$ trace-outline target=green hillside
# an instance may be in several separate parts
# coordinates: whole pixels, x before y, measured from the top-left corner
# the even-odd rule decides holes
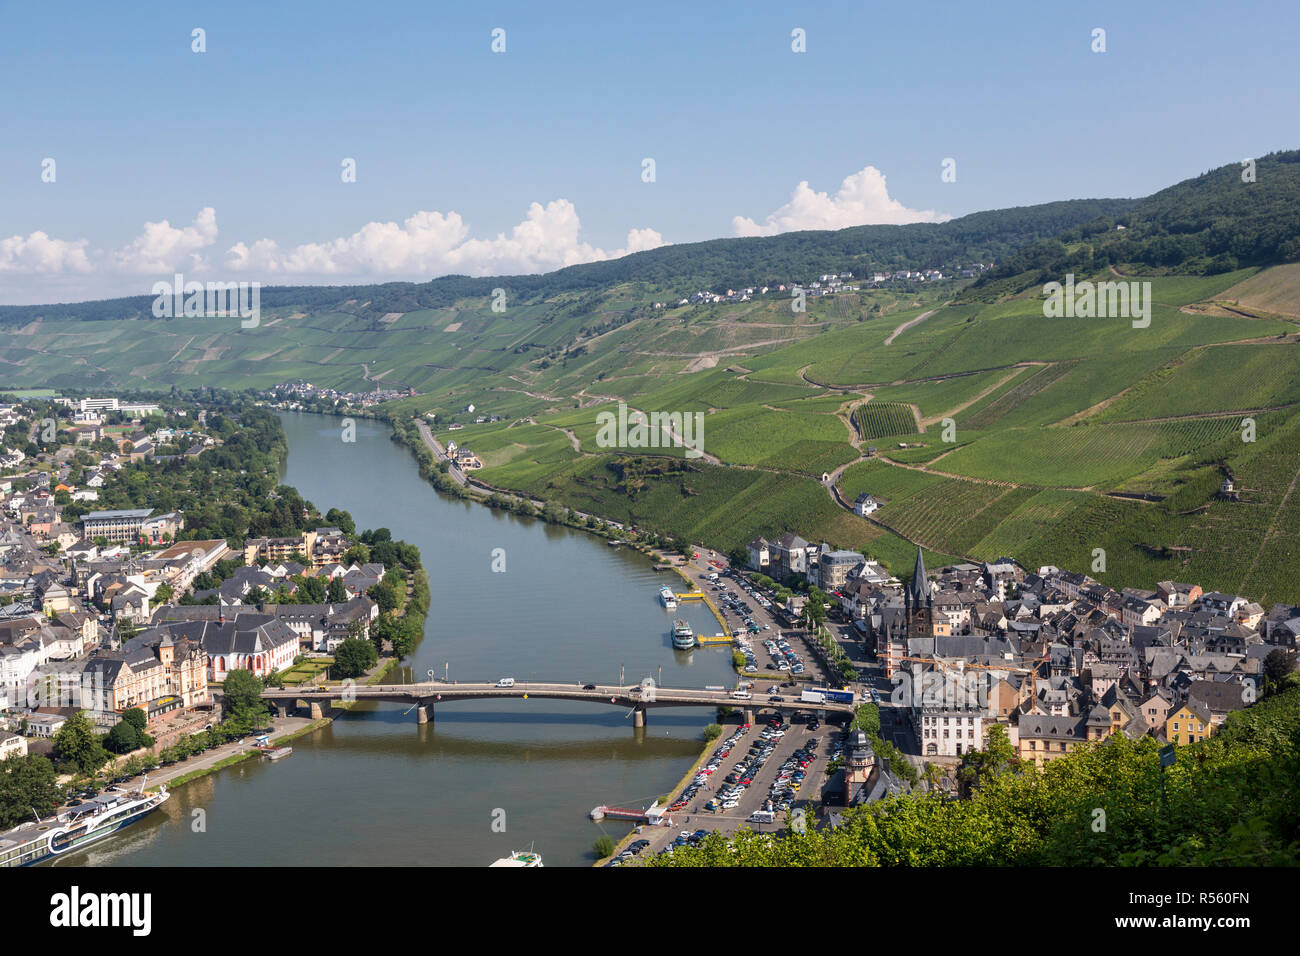
[[[1248,266],[1267,266],[1300,260],[1300,150],[1272,153],[1254,161],[1253,170],[1233,163],[1176,184],[1138,202],[1128,213],[1104,215],[1052,238],[1031,243],[1001,261],[995,269],[980,279],[971,295],[982,297],[1025,289],[1058,279],[1067,273],[1090,274],[1116,265],[1120,272],[1168,272],[1199,275],[1215,275]]]
[[[868,257],[963,255],[1029,241],[1064,220],[1068,248],[1113,251],[1132,233],[1135,250],[1173,230],[1180,201],[1190,224],[1210,215],[1209,235],[1254,236],[1250,261],[1282,254],[1300,230],[1278,203],[1300,207],[1297,153],[1261,159],[1252,199],[1235,219],[1227,196],[1240,169],[1232,165],[1104,214],[1128,216],[1132,227],[1083,244],[1079,221],[1101,207],[1068,203],[973,216],[940,226],[882,227],[714,243],[680,248],[528,278],[532,296],[493,313],[484,285],[508,280],[441,280],[421,286],[309,291],[298,301],[265,307],[258,328],[223,319],[105,320],[113,303],[90,304],[83,321],[48,307],[1,311],[0,386],[92,391],[214,387],[243,389],[302,379],[338,389],[413,388],[417,393],[379,408],[414,448],[424,442],[410,419],[424,416],[438,434],[480,454],[484,482],[725,549],[786,530],[866,552],[901,569],[918,544],[940,560],[1014,556],[1026,564],[1092,569],[1097,548],[1106,552],[1102,581],[1121,589],[1173,578],[1270,602],[1299,601],[1300,518],[1300,310],[1280,308],[1300,296],[1300,273],[1288,265],[1202,274],[1213,245],[1184,248],[1185,259],[1130,276],[1151,286],[1150,325],[1136,329],[1127,318],[1046,318],[1040,285],[1008,296],[1024,270],[975,288],[936,282],[809,297],[805,313],[792,311],[789,297],[660,308],[668,262],[687,290],[734,267],[744,276],[808,276]],[[619,402],[639,410],[703,414],[703,457],[664,468],[628,464],[648,451],[599,446],[596,415]],[[391,293],[449,303],[402,310],[370,299]],[[865,491],[884,503],[868,520],[843,505]],[[1235,498],[1217,495],[1228,475],[1236,482]],[[1107,264],[1078,279],[1114,278]],[[498,423],[474,424],[478,415],[500,415]],[[680,449],[648,452],[680,460]]]

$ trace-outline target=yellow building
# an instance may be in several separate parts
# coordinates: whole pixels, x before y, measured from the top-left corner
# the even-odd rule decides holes
[[[1197,742],[1212,737],[1213,727],[1210,713],[1199,704],[1188,702],[1170,713],[1165,723],[1165,737],[1169,742],[1181,745]]]

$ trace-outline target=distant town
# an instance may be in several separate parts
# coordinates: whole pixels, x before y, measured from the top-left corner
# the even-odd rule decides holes
[[[975,278],[991,266],[983,263],[975,263],[969,266],[954,266],[946,273],[941,269],[912,270],[905,269],[888,272],[875,272],[858,280],[853,272],[825,273],[805,282],[778,282],[767,285],[738,288],[728,288],[722,292],[702,290],[671,302],[655,302],[652,307],[657,310],[691,305],[745,302],[767,295],[791,295],[801,290],[810,297],[817,297],[915,284]]]

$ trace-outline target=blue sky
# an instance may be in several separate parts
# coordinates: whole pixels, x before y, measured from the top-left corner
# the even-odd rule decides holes
[[[876,3],[512,4],[376,3],[0,4],[0,303],[41,302],[143,292],[173,269],[273,282],[419,280],[441,273],[538,271],[655,244],[795,228],[939,217],[1066,198],[1143,195],[1218,165],[1288,147],[1300,85],[1293,50],[1300,10],[1288,4],[1133,3]],[[846,178],[869,189],[864,198],[837,194]],[[357,160],[357,182],[340,181],[343,158]],[[191,30],[205,29],[207,52],[191,52]],[[491,30],[506,30],[506,52],[491,53]],[[1106,29],[1106,53],[1092,53],[1092,29]],[[806,30],[806,53],[790,50],[794,28]],[[956,182],[941,181],[941,162],[956,159]],[[55,159],[56,182],[40,182],[46,157]],[[641,181],[645,157],[656,160],[654,183]]]

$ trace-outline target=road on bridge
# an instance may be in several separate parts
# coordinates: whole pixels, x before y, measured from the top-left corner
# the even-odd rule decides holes
[[[784,711],[853,713],[853,704],[805,703],[791,696],[758,694],[747,699],[735,696],[735,692],[634,685],[626,686],[562,683],[518,682],[506,687],[497,682],[421,682],[406,684],[359,685],[334,685],[288,688],[267,688],[261,696],[270,701],[376,700],[428,704],[474,699],[535,697],[545,699],[563,699],[616,705],[643,711],[653,707],[685,706],[728,707],[755,711],[776,709]]]

